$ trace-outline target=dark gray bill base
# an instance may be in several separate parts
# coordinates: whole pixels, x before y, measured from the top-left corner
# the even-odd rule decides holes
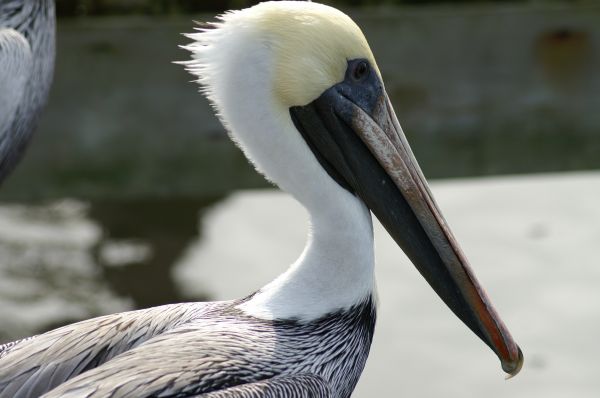
[[[292,120],[321,164],[335,181],[364,201],[435,291],[455,314],[498,355],[505,373],[512,375],[519,373],[523,363],[523,355],[499,317],[471,270],[466,259],[437,206],[402,131],[377,73],[370,67],[367,74],[356,72],[358,63],[365,60],[349,61],[346,79],[327,90],[317,99],[308,105],[289,108]]]

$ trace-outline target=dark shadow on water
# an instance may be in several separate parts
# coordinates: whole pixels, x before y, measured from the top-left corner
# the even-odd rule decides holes
[[[183,297],[178,290],[171,277],[172,268],[188,246],[198,235],[198,218],[212,205],[221,200],[223,196],[191,199],[169,199],[93,202],[89,215],[100,224],[104,233],[104,241],[111,240],[142,241],[150,247],[150,254],[141,261],[121,266],[111,266],[104,263],[96,248],[95,256],[99,265],[101,265],[105,278],[116,294],[132,298],[135,308],[144,308],[159,305],[184,301]],[[211,300],[207,294],[195,298],[200,301]]]

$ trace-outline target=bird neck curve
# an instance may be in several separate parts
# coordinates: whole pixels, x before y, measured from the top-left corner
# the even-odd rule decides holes
[[[9,127],[0,132],[0,159],[2,166],[0,173],[0,182],[6,177],[20,159],[37,124],[42,110],[47,100],[51,86],[54,69],[56,24],[54,0],[25,1],[21,0],[9,0],[0,2],[0,29],[14,29],[15,33],[21,36],[30,53],[28,57],[19,57],[21,64],[19,76],[25,82],[17,93],[13,93],[11,100],[16,101],[16,107],[10,120],[4,125]]]
[[[276,99],[273,80],[275,63],[271,49],[260,40],[247,40],[248,35],[226,35],[216,31],[218,45],[196,48],[196,55],[202,60],[188,63],[189,70],[202,76],[201,81],[209,98],[215,107],[232,140],[241,148],[248,159],[265,177],[293,196],[307,209],[310,217],[310,230],[306,246],[299,259],[285,272],[238,306],[244,313],[264,319],[315,319],[332,312],[351,307],[368,299],[373,290],[374,255],[372,222],[370,212],[361,200],[338,184],[322,166],[292,121],[289,109]]]
[[[372,222],[370,212],[358,198],[352,196],[334,204],[317,209],[307,207],[310,214],[310,226],[306,245],[300,257],[281,275],[258,291],[247,301],[238,307],[247,314],[264,319],[292,319],[310,321],[341,310],[346,310],[367,300],[374,292],[374,251]]]
[[[56,21],[54,0],[44,0],[33,2],[23,2],[28,6],[24,6],[20,15],[23,19],[19,24],[19,30],[25,37],[28,41],[31,48],[33,60],[31,75],[29,82],[29,86],[25,95],[30,97],[28,100],[37,113],[41,107],[45,104],[50,90],[54,68],[56,45],[55,41],[56,33]]]
[[[338,184],[321,165],[293,124],[289,114],[285,117],[270,118],[264,115],[260,118],[263,127],[254,131],[258,134],[242,134],[236,139],[246,154],[264,175],[301,203],[309,213],[309,232],[306,245],[301,255],[286,272],[261,289],[249,300],[239,307],[247,314],[264,319],[289,319],[312,320],[336,311],[347,309],[368,299],[374,289],[374,260],[373,231],[371,213],[361,200]],[[245,118],[245,128],[252,128],[252,118]]]
[[[374,262],[373,229],[370,211],[360,199],[337,183],[321,165],[293,123],[289,113],[272,104],[246,114],[242,112],[227,119],[231,134],[258,170],[301,203],[309,213],[309,232],[306,245],[300,257],[284,273],[261,289],[249,300],[238,307],[247,314],[264,319],[296,319],[309,321],[337,311],[350,308],[367,300],[374,290]],[[265,97],[263,104],[270,104]]]
[[[0,4],[0,28],[7,28],[16,30],[26,40],[31,52],[31,64],[28,71],[27,82],[21,100],[22,104],[17,112],[18,122],[14,128],[24,135],[28,135],[36,124],[41,108],[45,105],[49,92],[54,71],[56,26],[55,7],[54,0],[25,1],[21,0],[9,0]]]

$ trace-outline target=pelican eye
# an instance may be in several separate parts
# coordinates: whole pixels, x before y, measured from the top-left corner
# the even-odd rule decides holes
[[[361,60],[354,65],[354,68],[352,72],[352,76],[355,81],[361,81],[365,79],[369,74],[369,65],[367,61],[363,60]]]

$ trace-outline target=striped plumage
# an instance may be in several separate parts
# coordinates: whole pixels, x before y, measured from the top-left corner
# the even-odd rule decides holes
[[[54,0],[1,0],[0,5],[0,183],[4,180],[20,159],[38,122],[40,114],[46,102],[50,88],[53,74],[55,54],[55,11]]]
[[[293,375],[276,376],[266,381],[261,381],[242,385],[225,389],[211,393],[194,396],[200,398],[230,398],[233,396],[239,398],[326,398],[331,397],[331,391],[326,382],[323,378],[309,374],[297,374]]]
[[[214,391],[213,397],[282,397],[307,396],[341,398],[350,397],[366,362],[374,330],[375,310],[372,299],[368,298],[362,303],[348,310],[332,313],[310,322],[291,319],[270,321],[247,316],[236,308],[243,301],[177,304],[106,316],[63,327],[9,347],[0,363],[0,398],[34,397],[46,393],[45,397],[79,396],[92,397],[190,397]],[[294,381],[303,379],[303,391]],[[257,395],[256,391],[266,392],[273,391],[268,395]],[[288,391],[292,394],[281,395],[280,391]]]

